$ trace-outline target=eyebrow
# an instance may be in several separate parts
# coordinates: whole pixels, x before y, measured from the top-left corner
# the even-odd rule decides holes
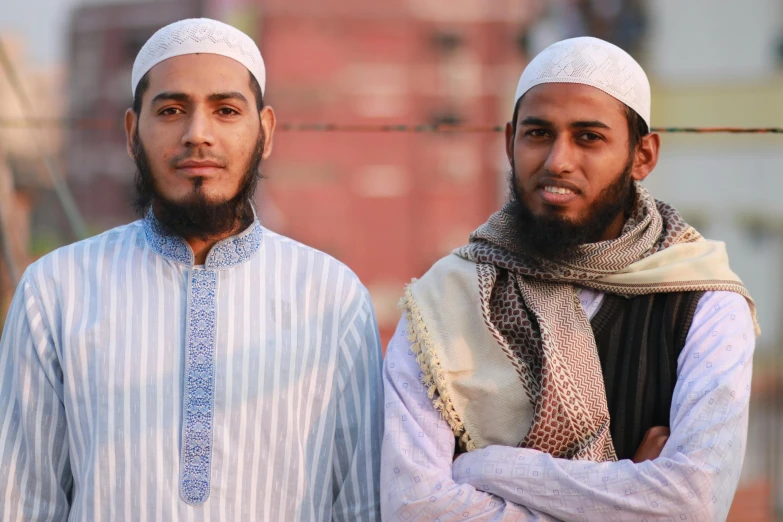
[[[541,118],[533,117],[527,117],[520,121],[518,125],[534,125],[538,126],[551,127],[552,123],[548,121]]]
[[[151,104],[155,104],[162,101],[175,101],[185,103],[191,102],[193,98],[189,95],[181,92],[163,92],[158,94],[151,100]],[[241,92],[232,91],[224,92],[210,94],[207,98],[207,102],[217,102],[227,100],[237,100],[248,104],[247,99]]]
[[[207,100],[211,102],[217,102],[227,100],[237,100],[248,104],[247,98],[239,92],[235,91],[231,91],[229,92],[215,93],[208,96]]]
[[[577,121],[569,123],[569,127],[582,129],[587,128],[593,128],[612,129],[606,124],[598,120],[592,120],[588,121]],[[550,121],[536,117],[527,117],[520,121],[519,125],[529,125],[547,127],[552,127],[553,125]]]
[[[591,121],[582,121],[572,122],[569,126],[576,128],[594,128],[611,129],[608,125],[598,120],[593,120]]]
[[[184,93],[178,92],[161,92],[154,97],[151,101],[151,104],[155,104],[162,101],[172,101],[187,102],[191,100],[190,96]]]

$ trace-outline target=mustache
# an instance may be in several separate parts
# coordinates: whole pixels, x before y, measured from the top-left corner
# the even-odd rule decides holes
[[[189,148],[184,151],[171,157],[167,162],[170,168],[177,168],[178,165],[184,161],[189,160],[210,161],[215,163],[220,167],[225,168],[229,163],[227,158],[222,155],[213,153],[201,148]]]

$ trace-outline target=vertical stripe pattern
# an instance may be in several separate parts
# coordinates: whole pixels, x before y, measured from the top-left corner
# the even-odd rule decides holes
[[[29,267],[16,291],[0,342],[0,520],[7,521],[169,521],[284,520],[288,521],[379,520],[378,481],[381,432],[380,345],[373,311],[367,292],[352,272],[334,259],[256,225],[215,247],[203,267],[193,267],[192,254],[165,238],[144,219],[48,255]]]

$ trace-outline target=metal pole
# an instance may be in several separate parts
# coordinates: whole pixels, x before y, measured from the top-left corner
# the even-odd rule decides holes
[[[0,255],[8,273],[13,289],[18,284],[20,277],[20,270],[16,260],[15,249],[16,242],[14,241],[15,237],[12,230],[12,214],[15,207],[13,181],[11,175],[11,171],[6,160],[3,150],[0,147]]]
[[[29,126],[31,138],[36,145],[45,168],[53,184],[54,189],[63,209],[72,231],[77,239],[85,239],[88,235],[86,224],[61,173],[56,164],[42,148],[40,139],[34,126]],[[20,104],[25,120],[30,120],[33,114],[32,107],[17,73],[1,39],[0,40],[0,62],[6,74]]]

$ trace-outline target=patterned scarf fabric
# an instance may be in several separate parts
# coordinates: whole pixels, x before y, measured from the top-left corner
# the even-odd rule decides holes
[[[534,410],[532,425],[521,446],[547,452],[555,457],[598,461],[617,460],[609,429],[609,413],[600,363],[590,323],[580,304],[575,289],[576,285],[627,296],[669,291],[699,291],[730,290],[750,298],[742,284],[723,281],[691,281],[673,285],[663,281],[617,287],[600,281],[634,263],[674,245],[703,241],[701,235],[684,221],[675,209],[654,199],[641,185],[637,184],[635,209],[625,225],[620,237],[614,240],[580,246],[567,260],[555,261],[538,259],[520,251],[515,236],[519,233],[506,206],[472,234],[468,245],[457,250],[455,254],[476,264],[484,322],[509,358],[521,380]]]

